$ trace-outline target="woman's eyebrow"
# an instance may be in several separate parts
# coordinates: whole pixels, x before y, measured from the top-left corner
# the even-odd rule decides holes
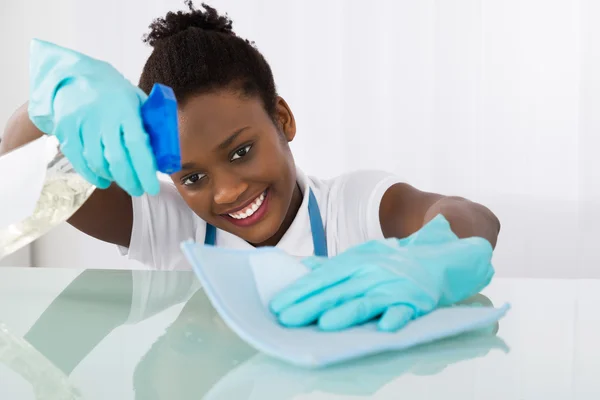
[[[237,130],[220,144],[217,147],[218,150],[223,150],[229,147],[242,132],[249,128],[249,126],[247,126]]]
[[[189,163],[184,163],[181,167],[181,171],[191,170],[192,169],[196,169],[197,167],[195,163],[193,162],[187,162]]]

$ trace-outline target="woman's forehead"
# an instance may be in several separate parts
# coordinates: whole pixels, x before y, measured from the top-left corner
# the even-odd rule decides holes
[[[265,131],[270,127],[271,121],[262,106],[260,99],[245,98],[235,94],[223,93],[197,95],[189,99],[179,111],[179,121],[180,139],[182,151],[182,159],[193,160],[207,159],[226,143],[230,142],[228,146],[236,143],[252,134]],[[233,136],[237,136],[232,140],[227,140]]]
[[[266,122],[268,118],[259,98],[247,98],[235,93],[224,91],[193,96],[185,102],[179,113],[180,130],[182,135],[191,134],[195,136],[199,134],[216,135],[225,135],[244,126],[250,126]]]

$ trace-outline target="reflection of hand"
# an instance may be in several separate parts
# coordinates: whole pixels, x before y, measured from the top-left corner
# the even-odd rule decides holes
[[[475,294],[489,283],[493,275],[493,268],[491,264],[492,246],[483,238],[458,239],[451,230],[448,222],[440,215],[410,237],[399,241],[394,239],[367,242],[329,259],[309,259],[304,263],[314,269],[275,296],[270,305],[282,324],[291,327],[305,326],[316,321],[322,330],[340,330],[361,324],[381,315],[377,328],[386,331],[396,331],[413,319],[429,313],[438,306],[449,305]]]
[[[382,387],[404,374],[409,373],[417,375],[435,375],[452,365],[460,362],[485,357],[491,350],[510,351],[502,339],[494,335],[486,334],[464,334],[455,338],[445,339],[422,346],[409,349],[403,352],[384,354],[349,365],[347,371],[343,368],[338,370],[333,369],[331,374],[322,376],[319,389],[336,393],[354,393],[373,394]],[[348,387],[348,381],[357,383],[356,387]],[[366,377],[365,381],[361,382],[362,377]]]
[[[250,399],[277,398],[282,399],[291,399],[303,393],[320,392],[342,395],[367,396],[372,395],[386,385],[406,373],[425,375],[432,375],[438,373],[450,365],[463,361],[483,357],[494,349],[507,352],[508,348],[502,339],[494,335],[484,334],[468,334],[410,349],[403,352],[386,353],[314,371],[285,364],[261,354],[255,356],[229,373],[212,388],[205,398],[212,400],[222,400],[236,398],[237,390],[242,387],[246,389],[246,393],[252,392],[252,397],[243,397]]]

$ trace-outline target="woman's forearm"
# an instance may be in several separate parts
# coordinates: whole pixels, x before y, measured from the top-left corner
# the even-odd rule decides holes
[[[8,121],[0,142],[0,155],[5,154],[15,149],[39,138],[44,135],[31,121],[29,118],[27,108],[27,102],[15,111]]]
[[[428,210],[425,217],[425,223],[432,219],[438,214],[442,214],[449,222],[452,230],[458,237],[463,238],[478,236],[487,239],[495,249],[500,229],[500,223],[498,219],[489,209],[482,205],[462,198],[452,197],[445,197],[440,200],[431,206]]]

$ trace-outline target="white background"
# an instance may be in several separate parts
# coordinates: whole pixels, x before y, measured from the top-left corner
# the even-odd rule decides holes
[[[260,0],[215,0],[210,3],[231,15],[236,33],[254,40],[273,67],[279,91],[292,106],[300,131],[292,147],[298,164],[309,174],[327,177],[358,168],[375,168],[395,171],[408,182],[422,189],[463,196],[486,204],[500,217],[503,227],[494,262],[499,276],[600,277],[599,230],[600,162],[595,156],[600,146],[600,2],[592,0],[495,0],[399,1],[318,0],[302,1]],[[111,0],[56,0],[52,2],[33,0],[27,2],[3,1],[0,7],[0,40],[3,57],[1,69],[0,124],[27,98],[28,43],[33,36],[53,41],[111,62],[135,83],[150,49],[140,41],[152,19],[170,10],[183,9],[183,1]],[[137,266],[118,256],[115,247],[95,242],[65,225],[37,242],[31,251],[31,263],[36,266],[88,268],[120,268]],[[26,264],[20,257],[3,263]]]
[[[498,214],[504,226],[494,261],[499,276],[600,277],[600,215],[595,210],[600,204],[600,138],[600,1],[594,0],[336,0],[222,0],[210,2],[231,14],[237,32],[254,40],[273,66],[280,92],[293,107],[300,131],[292,147],[299,165],[307,172],[326,178],[354,168],[380,168],[394,171],[419,188],[470,197],[485,204]],[[493,301],[514,300],[515,307],[500,332],[513,348],[509,357],[492,356],[481,363],[460,363],[448,368],[435,392],[446,393],[458,379],[467,382],[461,398],[476,397],[474,387],[492,387],[484,378],[486,371],[503,371],[497,377],[498,397],[532,398],[547,387],[546,398],[566,398],[574,386],[583,399],[583,389],[594,387],[593,360],[597,360],[594,312],[597,302],[589,288],[524,282],[521,291],[510,292],[497,280],[487,290]],[[0,126],[27,97],[28,41],[34,36],[75,48],[111,62],[135,82],[150,50],[140,40],[152,18],[182,7],[182,1],[150,0],[1,0],[0,5],[0,86]],[[65,225],[34,244],[31,255],[24,251],[3,264],[83,268],[123,268],[135,266],[117,255],[115,247],[97,243]],[[133,370],[136,360],[149,348],[151,341],[178,313],[178,307],[130,330],[122,329],[109,336],[71,377],[91,390],[98,387],[89,377],[108,376],[114,369],[115,354],[110,352],[126,343],[129,356],[121,370]],[[38,297],[23,296],[21,308],[4,304],[6,318],[24,323],[10,325],[21,335],[76,274],[65,274],[62,284],[47,281],[51,276],[22,277],[28,282],[4,282],[4,290],[38,284],[48,290],[32,290]],[[387,393],[422,391],[429,376],[407,375],[385,389]],[[130,388],[129,374],[122,374],[123,384],[103,387],[116,398],[124,396],[122,387]]]

